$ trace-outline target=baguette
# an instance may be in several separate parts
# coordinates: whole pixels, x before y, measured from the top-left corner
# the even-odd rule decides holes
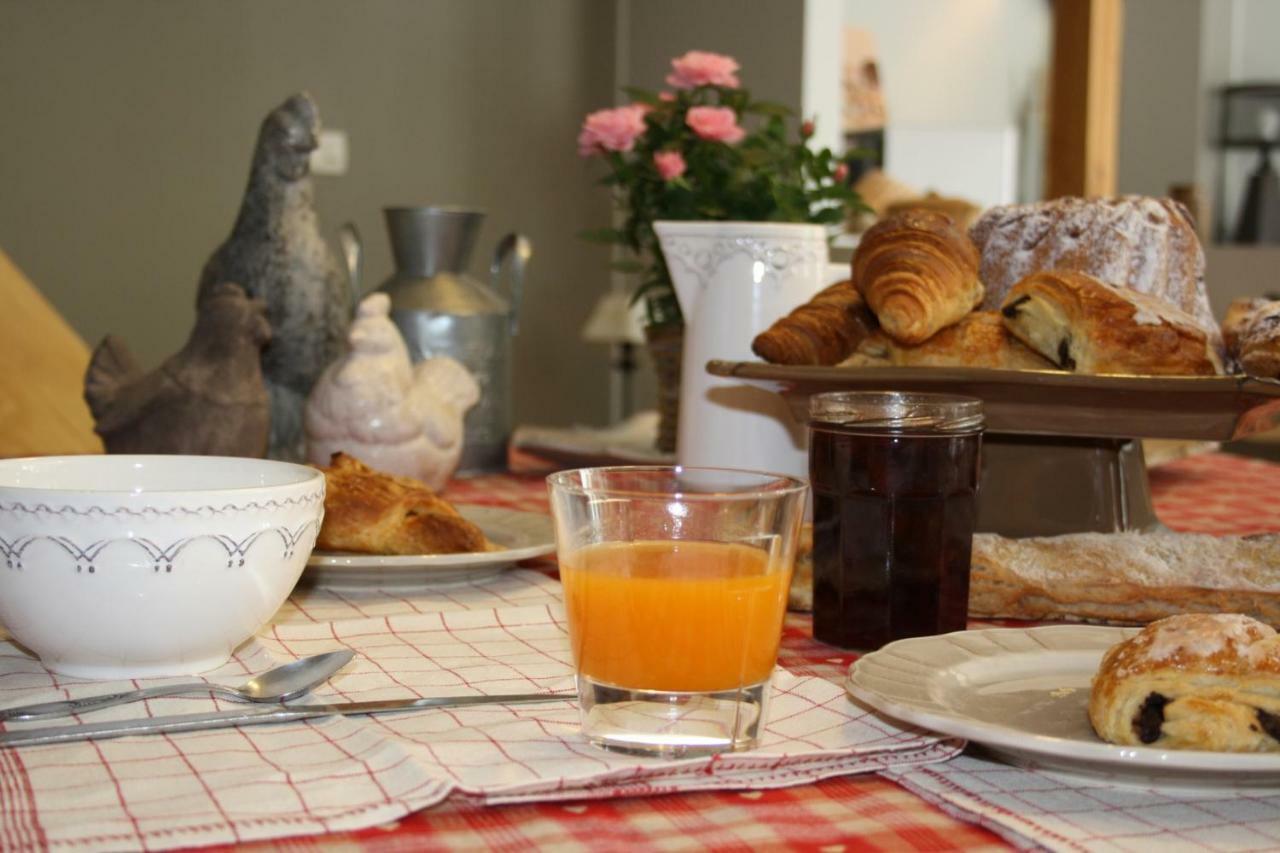
[[[969,603],[970,616],[982,618],[1057,619],[1141,625],[1177,613],[1239,612],[1271,625],[1280,624],[1280,533],[1243,538],[1173,533],[1084,533],[1014,540],[989,533],[974,536]]]

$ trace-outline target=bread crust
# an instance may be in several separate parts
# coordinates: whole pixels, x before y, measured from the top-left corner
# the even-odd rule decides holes
[[[1174,375],[1216,375],[1224,371],[1211,338],[1194,319],[1173,306],[1128,288],[1111,286],[1085,274],[1061,270],[1049,270],[1030,274],[1011,289],[1000,310],[1011,333],[1033,349],[1063,368],[1089,374]]]
[[[965,316],[959,322],[940,331],[923,343],[913,346],[899,344],[883,332],[874,332],[861,342],[851,357],[844,362],[847,366],[975,367],[1014,370],[1056,370],[1056,365],[1028,347],[1010,333],[998,311],[977,311]]]
[[[1138,196],[1126,196],[1107,199],[1062,198],[1030,204],[992,207],[969,230],[981,254],[981,276],[987,288],[985,308],[998,308],[1016,283],[1032,273],[1051,269],[1081,272],[1115,285],[1128,287],[1171,304],[1188,314],[1216,338],[1218,326],[1212,312],[1204,282],[1205,263],[1203,250],[1188,211],[1177,201]]]
[[[1098,735],[1111,743],[1160,748],[1247,752],[1280,751],[1280,636],[1269,626],[1237,613],[1177,615],[1158,621],[1107,651],[1092,684],[1089,706],[1089,718]]]
[[[946,215],[932,211],[913,209],[902,214],[882,220],[863,234],[852,261],[853,281],[885,332],[899,343],[910,345],[922,343],[940,330],[957,322],[981,303],[985,289],[978,275],[978,253],[966,234]]]
[[[1238,346],[1238,361],[1248,375],[1268,378],[1280,378],[1280,300],[1261,304],[1248,314],[1246,323],[1239,337]]]
[[[389,555],[444,554],[475,552],[495,549],[477,526],[460,515],[455,508],[417,480],[376,471],[346,453],[335,453],[328,468],[320,468],[326,476],[325,515],[316,546],[324,550]]]
[[[850,279],[826,287],[809,301],[773,323],[770,328],[756,336],[752,344],[753,352],[768,363],[791,365],[833,365],[848,357],[857,345],[877,326],[862,296]]]
[[[1224,342],[1228,356],[1234,359],[1238,358],[1240,353],[1239,348],[1241,338],[1255,312],[1269,304],[1268,300],[1258,297],[1244,297],[1233,300],[1228,307],[1221,327]]]
[[[1084,533],[1017,539],[982,532],[974,537],[971,563],[969,613],[976,618],[1061,619],[1119,624],[1144,624],[1172,615],[1191,612],[1240,612],[1270,624],[1280,624],[1280,534],[1249,537],[1227,537],[1174,533]]]

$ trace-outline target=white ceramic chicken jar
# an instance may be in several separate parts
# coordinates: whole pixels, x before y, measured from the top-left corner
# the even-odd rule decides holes
[[[463,365],[449,357],[435,357],[412,365],[401,335],[389,317],[390,301],[386,294],[376,293],[363,298],[349,332],[347,353],[326,368],[306,401],[305,420],[308,459],[315,464],[327,465],[333,453],[343,451],[381,471],[417,478],[436,491],[442,488],[458,465],[463,445],[463,418],[480,399],[480,387]]]

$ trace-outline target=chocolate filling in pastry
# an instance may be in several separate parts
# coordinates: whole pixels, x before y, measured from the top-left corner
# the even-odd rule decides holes
[[[1262,709],[1257,709],[1257,719],[1263,730],[1273,739],[1280,741],[1280,716],[1271,714]]]
[[[1141,742],[1145,744],[1154,743],[1161,735],[1161,728],[1164,721],[1164,707],[1170,700],[1161,694],[1153,692],[1148,695],[1135,718],[1133,724],[1135,733]]]
[[[1024,295],[1002,308],[1001,312],[1005,317],[1012,318],[1016,317],[1019,312],[1017,307],[1031,299],[1031,295]]]
[[[1066,337],[1060,340],[1058,348],[1058,358],[1059,366],[1066,370],[1074,370],[1077,364],[1070,354],[1070,337]]]

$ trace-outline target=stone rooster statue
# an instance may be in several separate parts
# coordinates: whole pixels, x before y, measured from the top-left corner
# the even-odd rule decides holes
[[[271,400],[270,457],[299,460],[303,454],[302,413],[306,398],[322,370],[341,353],[350,315],[349,282],[319,230],[309,173],[309,155],[318,145],[319,122],[316,105],[307,94],[294,95],[269,114],[261,124],[247,189],[232,233],[204,265],[196,303],[204,305],[221,281],[240,281],[250,295],[265,301],[273,340],[263,354],[262,366]]]
[[[142,371],[122,340],[108,334],[94,351],[85,379],[85,397],[109,453],[174,453],[262,457],[268,448],[269,404],[260,361],[262,348],[272,337],[263,301],[248,298],[239,285],[225,283],[211,287],[198,312],[195,326],[185,346],[150,374]]]
[[[450,357],[435,357],[411,365],[407,348],[395,324],[389,319],[390,299],[385,293],[375,293],[362,300],[349,334],[349,353],[328,367],[316,385],[307,404],[305,418],[309,462],[327,466],[333,453],[342,451],[381,471],[417,478],[438,492],[458,465],[463,445],[463,417],[479,400],[480,388],[466,368]]]

